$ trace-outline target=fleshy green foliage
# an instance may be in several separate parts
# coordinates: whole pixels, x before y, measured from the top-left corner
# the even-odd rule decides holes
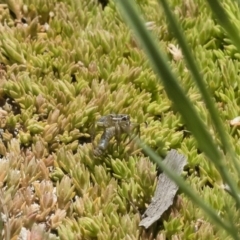
[[[19,236],[27,236],[31,239],[139,239],[150,239],[152,233],[158,239],[229,239],[224,232],[212,225],[199,208],[193,205],[181,192],[178,201],[149,232],[142,232],[138,225],[142,214],[151,200],[156,186],[157,176],[156,166],[148,159],[134,143],[121,142],[119,150],[115,141],[111,141],[105,155],[97,159],[93,157],[90,136],[91,127],[99,117],[111,113],[120,113],[129,114],[133,122],[141,123],[141,138],[159,154],[163,157],[169,149],[175,148],[188,157],[188,163],[184,174],[187,182],[224,218],[239,225],[239,212],[234,209],[234,203],[230,196],[221,188],[222,180],[215,167],[199,151],[195,140],[185,127],[184,123],[159,83],[136,39],[125,24],[112,1],[103,9],[97,1],[17,0],[0,1],[0,105],[0,124],[1,130],[0,153],[2,157],[0,161],[0,237],[15,239]],[[176,1],[172,0],[171,5],[178,18],[204,77],[207,86],[220,110],[220,115],[227,125],[229,120],[239,115],[239,54],[203,0]],[[149,22],[154,22],[151,30],[157,37],[163,49],[169,56],[172,69],[181,80],[181,85],[194,104],[203,121],[208,125],[214,139],[218,141],[205,106],[182,58],[176,56],[177,52],[169,51],[171,43],[177,48],[176,41],[168,30],[164,15],[156,0],[138,2],[142,13]],[[229,0],[224,3],[234,25],[239,26],[240,17],[236,4]],[[228,126],[227,130],[231,135],[232,144],[239,155],[239,130]],[[228,214],[229,208],[235,214],[231,220]],[[96,138],[96,144],[100,137],[99,133]]]

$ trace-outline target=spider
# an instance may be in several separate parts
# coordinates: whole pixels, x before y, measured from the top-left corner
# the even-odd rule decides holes
[[[100,118],[96,123],[96,126],[103,129],[103,133],[100,140],[98,144],[94,149],[93,152],[95,156],[101,156],[107,148],[110,141],[114,136],[117,142],[117,143],[118,148],[121,140],[121,135],[124,134],[130,135],[134,130],[135,129],[137,129],[137,135],[140,135],[140,125],[137,123],[133,123],[130,121],[130,117],[129,115],[121,114],[110,114]],[[95,137],[95,127],[94,125],[92,137],[92,142],[94,141]],[[132,141],[133,137],[131,137],[128,143],[126,144],[128,144]]]

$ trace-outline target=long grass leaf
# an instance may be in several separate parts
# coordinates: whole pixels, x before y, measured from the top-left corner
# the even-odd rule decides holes
[[[164,86],[167,93],[169,97],[174,103],[176,107],[183,117],[189,129],[195,137],[198,143],[199,147],[215,164],[219,170],[222,176],[224,181],[228,184],[232,191],[238,205],[240,207],[240,200],[237,194],[237,186],[229,174],[225,165],[224,159],[217,146],[214,142],[206,126],[202,121],[195,110],[193,105],[187,97],[183,90],[180,86],[176,77],[171,70],[166,57],[160,50],[159,46],[151,35],[148,31],[143,21],[139,16],[139,13],[136,9],[133,2],[129,0],[117,1],[127,22],[132,28],[137,36],[149,59],[151,63],[153,68],[157,74],[163,81]]]
[[[228,152],[231,157],[232,162],[233,161],[234,165],[239,177],[240,177],[240,170],[238,158],[233,148],[230,143],[229,136],[226,132],[226,130],[219,116],[219,114],[213,102],[204,82],[196,63],[188,45],[183,34],[181,27],[178,23],[171,10],[166,0],[158,0],[163,7],[164,11],[169,23],[171,29],[177,39],[187,63],[188,67],[191,72],[196,83],[201,93],[209,112],[214,124],[215,128],[218,133],[223,146],[226,152]],[[231,180],[231,176],[227,173],[227,169],[220,168],[219,170],[221,174],[224,179],[229,179],[232,184],[230,188],[234,192],[234,196],[236,200],[240,203],[237,185]],[[214,158],[210,160],[212,160],[217,166],[219,159],[214,159]]]
[[[219,22],[228,34],[231,39],[237,48],[240,53],[240,41],[239,28],[238,28],[233,24],[231,22],[226,12],[223,7],[218,0],[207,0],[208,3],[211,8],[212,11],[216,16]],[[239,0],[238,3],[239,5]]]
[[[177,175],[173,172],[167,167],[165,165],[154,151],[139,140],[137,141],[139,145],[147,154],[150,158],[151,159],[158,164],[163,171],[175,182],[176,182],[180,189],[197,205],[211,218],[214,223],[223,229],[225,229],[233,238],[234,239],[239,240],[238,232],[236,226],[231,224],[227,221],[223,221],[212,207],[208,206],[201,198],[181,177]]]

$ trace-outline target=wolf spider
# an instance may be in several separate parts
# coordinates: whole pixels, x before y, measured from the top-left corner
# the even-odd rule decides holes
[[[96,156],[101,156],[107,148],[111,139],[114,137],[116,138],[118,148],[121,141],[121,136],[124,134],[130,135],[136,128],[137,135],[140,135],[140,125],[137,123],[133,123],[130,121],[130,117],[129,115],[121,114],[110,114],[100,118],[96,123],[96,124],[97,125],[93,127],[92,142],[94,142],[95,136],[95,128],[98,127],[103,129],[103,133],[99,142],[97,146],[94,148],[93,153]],[[134,136],[130,138],[128,144],[131,142]]]

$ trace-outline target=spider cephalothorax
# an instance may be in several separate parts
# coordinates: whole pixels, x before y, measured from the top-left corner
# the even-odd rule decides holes
[[[95,135],[95,127],[101,128],[103,129],[103,133],[100,140],[98,144],[94,149],[94,155],[97,156],[101,156],[106,149],[110,141],[114,136],[117,141],[117,145],[119,146],[121,140],[121,136],[124,134],[130,135],[134,130],[135,129],[137,129],[137,134],[140,134],[140,130],[139,125],[138,123],[132,123],[130,120],[130,116],[125,114],[110,114],[100,118],[96,123],[94,127],[92,137],[92,141],[94,141]],[[131,137],[129,141],[127,144],[133,139]]]

